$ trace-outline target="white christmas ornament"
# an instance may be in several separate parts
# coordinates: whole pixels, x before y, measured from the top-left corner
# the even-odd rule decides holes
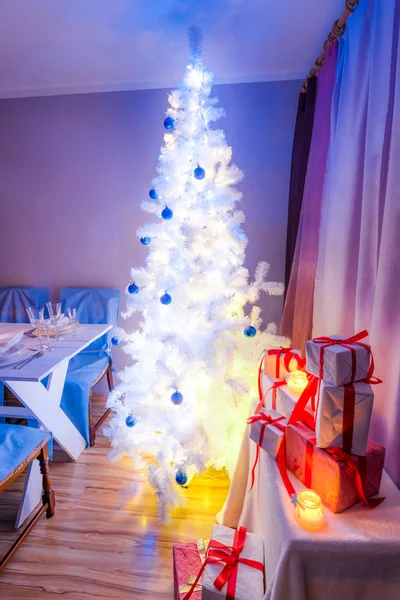
[[[185,474],[195,469],[198,473],[211,465],[219,469],[224,467],[232,475],[252,400],[256,392],[258,364],[264,350],[272,346],[287,345],[288,339],[279,338],[274,323],[261,332],[260,308],[252,306],[262,293],[282,295],[284,285],[266,280],[269,266],[264,261],[257,266],[254,280],[250,281],[247,269],[243,267],[247,238],[241,226],[245,219],[243,213],[235,208],[242,195],[235,187],[244,175],[231,161],[232,151],[226,142],[223,130],[210,129],[210,123],[224,115],[215,98],[210,97],[213,76],[205,67],[201,58],[201,30],[192,27],[189,31],[191,54],[182,85],[170,94],[165,137],[159,160],[158,175],[152,182],[151,199],[142,202],[142,209],[155,216],[154,221],[137,230],[138,239],[149,237],[147,267],[132,268],[131,279],[139,288],[138,294],[127,294],[125,318],[140,310],[143,316],[139,330],[130,333],[119,329],[116,334],[134,363],[119,373],[119,383],[107,401],[114,414],[105,431],[112,445],[111,459],[129,455],[137,466],[148,460],[148,480],[157,493],[161,519],[167,521],[169,507],[183,503],[185,499],[181,484],[185,482]],[[166,206],[173,212],[172,219],[161,218]]]

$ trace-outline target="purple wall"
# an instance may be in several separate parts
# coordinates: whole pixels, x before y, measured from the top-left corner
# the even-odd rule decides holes
[[[135,237],[136,227],[150,217],[139,209],[139,201],[146,197],[155,171],[163,134],[162,122],[167,104],[167,90],[151,90],[4,100],[0,100],[0,192],[1,214],[0,257],[0,285],[50,285],[55,298],[61,286],[95,286],[124,288],[128,281],[131,266],[144,263],[147,251]],[[245,229],[249,237],[247,265],[252,270],[261,258],[271,263],[270,278],[283,281],[288,187],[292,139],[300,81],[215,86],[214,90],[228,116],[219,122],[233,148],[234,161],[246,172],[241,186],[244,196],[241,205],[246,215]],[[280,321],[282,298],[271,297],[261,300],[265,321]]]

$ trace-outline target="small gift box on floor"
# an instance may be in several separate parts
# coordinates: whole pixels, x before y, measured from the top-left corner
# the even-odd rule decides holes
[[[339,386],[368,378],[372,373],[370,369],[372,356],[370,346],[359,341],[369,335],[366,331],[346,339],[340,336],[334,335],[327,337],[315,338],[306,342],[306,367],[308,372],[335,386]]]
[[[315,432],[302,423],[287,426],[285,436],[286,460],[287,467],[306,487],[310,488],[319,494],[324,504],[334,513],[339,513],[361,500],[365,502],[379,492],[385,457],[385,449],[369,438],[365,457],[352,456],[339,449],[324,450],[315,446]],[[382,500],[372,499],[369,503],[373,506]]]
[[[248,423],[250,423],[250,438],[271,456],[275,459],[285,430],[287,419],[276,411],[272,410],[261,410],[258,414],[254,415],[248,419]]]
[[[277,348],[272,348],[267,351],[264,356],[264,374],[273,379],[284,379],[289,372],[298,369],[301,362],[301,354],[299,350],[289,348],[275,347]]]
[[[174,545],[173,550],[174,596],[175,600],[182,600],[190,590],[204,562],[208,541],[200,540],[197,542],[183,543]],[[191,596],[192,600],[201,600],[201,581],[196,586]]]
[[[337,387],[322,381],[320,387],[316,424],[316,443],[319,448],[341,447],[349,454],[365,456],[367,447],[368,437],[374,397],[372,386],[360,382]]]
[[[243,526],[236,530],[215,524],[212,533],[212,538],[209,545],[202,584],[202,600],[220,600],[228,597],[237,600],[262,600],[264,593],[264,546],[263,539],[260,535],[249,533]]]

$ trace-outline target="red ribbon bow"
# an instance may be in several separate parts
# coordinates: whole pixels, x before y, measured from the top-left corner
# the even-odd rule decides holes
[[[365,495],[364,488],[361,475],[359,470],[350,457],[342,448],[336,447],[325,448],[336,462],[344,462],[351,470],[354,474],[357,498],[369,507],[374,508],[382,503],[385,499],[385,497],[367,499]],[[366,468],[366,456],[359,456],[360,466],[365,473]]]
[[[290,347],[282,347],[282,346],[278,348],[273,348],[267,351],[266,353],[271,356],[276,356],[276,378],[278,379],[281,377],[280,372],[280,360],[283,355],[284,357],[284,364],[286,371],[290,372],[290,368],[289,368],[291,360],[294,359],[297,363],[297,370],[305,370],[306,361],[293,351],[294,349]]]
[[[261,428],[260,434],[259,441],[256,447],[256,454],[254,462],[251,473],[251,485],[249,491],[253,488],[255,481],[255,471],[259,458],[260,448],[262,445],[264,437],[266,427],[270,425],[274,425],[281,431],[284,433],[286,428],[280,421],[285,419],[284,415],[274,419],[269,415],[263,412],[259,412],[252,416],[247,419],[247,423],[251,425],[252,424],[258,421],[263,421]]]
[[[369,335],[367,330],[364,330],[350,337],[343,339],[336,339],[325,336],[315,337],[312,341],[318,344],[322,344],[320,351],[319,376],[323,380],[324,360],[324,353],[326,348],[336,345],[340,345],[350,350],[352,359],[352,373],[351,377],[352,381],[355,381],[356,375],[356,352],[354,347],[355,345],[364,347],[368,352],[370,359],[370,366],[367,375],[362,381],[366,383],[381,383],[381,379],[373,378],[374,366],[374,360],[371,349],[369,345],[361,342],[360,340],[364,339]]]
[[[232,546],[228,546],[216,540],[211,540],[208,547],[207,556],[193,584],[191,589],[182,600],[189,600],[207,564],[213,564],[218,563],[223,565],[223,569],[215,580],[214,585],[220,592],[227,582],[226,600],[235,600],[236,587],[239,562],[264,573],[264,565],[260,562],[244,558],[240,556],[244,546],[247,533],[247,529],[241,526],[234,534],[234,538]]]

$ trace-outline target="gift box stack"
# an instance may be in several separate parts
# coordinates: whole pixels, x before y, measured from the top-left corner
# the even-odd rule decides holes
[[[190,543],[176,544],[173,549],[174,581],[174,594],[175,600],[201,600],[220,600],[228,597],[237,600],[262,600],[264,593],[264,545],[262,537],[256,534],[248,533],[244,526],[236,530],[215,524],[212,531],[212,539],[206,543],[202,540]]]
[[[277,385],[274,399],[270,389],[265,397],[264,408],[250,419],[250,437],[271,455],[275,456],[284,435],[284,443],[287,468],[306,486],[319,494],[324,504],[334,513],[338,513],[359,501],[374,506],[379,504],[381,499],[367,500],[379,492],[386,450],[368,437],[374,397],[372,383],[380,382],[373,377],[374,364],[370,346],[360,341],[368,335],[365,331],[344,340],[338,336],[316,338],[306,343],[306,368],[311,386],[315,392],[315,398],[306,390],[300,399],[292,394],[282,380],[283,371],[279,371],[282,384],[276,384],[278,378],[272,383]],[[301,419],[297,410],[295,420],[291,415],[297,403],[301,404],[307,393],[311,401],[306,409],[316,418],[311,420],[303,411]],[[264,361],[264,384],[268,385],[271,379],[271,360]]]

